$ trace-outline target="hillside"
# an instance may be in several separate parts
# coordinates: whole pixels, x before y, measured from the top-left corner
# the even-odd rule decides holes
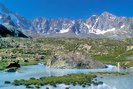
[[[87,56],[98,61],[109,64],[116,64],[117,62],[126,63],[132,66],[133,60],[132,61],[133,53],[133,39],[119,40],[100,39],[76,39],[58,38],[51,38],[39,39],[35,39],[27,38],[29,39],[19,38],[0,38],[0,46],[1,44],[0,53],[0,60],[18,60],[22,61],[26,60],[33,61],[46,61],[50,60],[53,55],[64,55],[62,54],[68,55],[70,54]]]

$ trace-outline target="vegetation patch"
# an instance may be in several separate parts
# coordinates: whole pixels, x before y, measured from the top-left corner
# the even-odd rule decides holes
[[[92,72],[90,73],[96,75],[109,76],[119,76],[128,74],[129,73],[116,72]]]
[[[6,84],[10,84],[12,82],[8,81],[3,82]]]
[[[2,70],[6,69],[6,68],[8,64],[7,60],[2,60],[4,61],[0,61],[0,70]]]
[[[38,78],[40,79],[31,78],[28,80],[16,80],[13,82],[11,83],[16,86],[23,85],[27,87],[35,86],[33,87],[38,88],[45,85],[49,85],[48,84],[54,87],[56,87],[57,84],[64,84],[69,85],[71,84],[75,86],[76,84],[77,86],[77,84],[82,86],[85,87],[88,85],[90,86],[92,84],[96,85],[103,84],[102,82],[93,81],[94,79],[95,77],[96,79],[96,75],[89,74],[85,74],[81,73],[82,74],[70,74],[63,76],[56,76],[44,77]]]

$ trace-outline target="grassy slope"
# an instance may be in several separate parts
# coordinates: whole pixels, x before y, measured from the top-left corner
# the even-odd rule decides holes
[[[127,56],[128,57],[133,55],[133,50],[127,51],[127,46],[131,45],[132,47],[133,43],[133,39],[128,39],[121,41],[116,40],[100,39],[77,39],[55,38],[34,39],[28,38],[30,39],[18,38],[1,38],[0,41],[0,59],[3,60],[19,60],[26,59],[30,60],[29,63],[21,62],[22,65],[36,64],[39,61],[45,61],[49,59],[53,53],[71,53],[69,52],[77,53],[77,52],[91,57],[97,60],[104,62],[104,63],[115,64],[118,62],[128,62],[132,67],[133,61],[131,60],[127,60]],[[4,62],[0,61],[0,69],[3,69],[7,63],[8,62]],[[38,61],[33,61],[33,59],[37,60]],[[90,45],[92,47],[89,49]]]

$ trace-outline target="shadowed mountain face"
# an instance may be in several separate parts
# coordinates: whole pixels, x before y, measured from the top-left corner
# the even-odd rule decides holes
[[[99,37],[110,38],[116,38],[118,39],[129,38],[133,37],[133,18],[125,17],[118,17],[110,13],[106,12],[103,13],[99,15],[92,15],[90,18],[78,20],[72,20],[64,18],[51,19],[47,19],[42,17],[43,18],[37,18],[30,20],[28,20],[25,18],[16,13],[14,13],[10,11],[6,8],[5,9],[4,5],[0,4],[0,22],[3,23],[9,23],[9,24],[14,26],[25,31],[26,30],[36,33],[47,34],[50,36],[58,35],[61,37],[63,36],[68,37],[72,37],[71,34],[76,35],[84,37],[85,34],[85,37],[91,37],[95,38]],[[70,35],[65,35],[63,35],[67,33]]]
[[[0,26],[0,32],[1,36],[6,37],[8,35],[13,35],[11,31],[8,30],[5,26],[1,25]]]
[[[15,28],[16,27],[11,26],[7,25],[9,26],[5,26],[1,24],[0,25],[0,36],[5,37],[11,36],[12,37],[22,37],[27,38],[27,36],[25,35],[20,31]]]

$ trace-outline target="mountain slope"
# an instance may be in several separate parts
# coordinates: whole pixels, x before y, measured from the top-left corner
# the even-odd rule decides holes
[[[27,36],[22,33],[22,32],[18,30],[14,27],[10,25],[4,25],[0,24],[0,36],[5,37],[10,37],[8,36],[13,37],[22,37],[27,38]]]

